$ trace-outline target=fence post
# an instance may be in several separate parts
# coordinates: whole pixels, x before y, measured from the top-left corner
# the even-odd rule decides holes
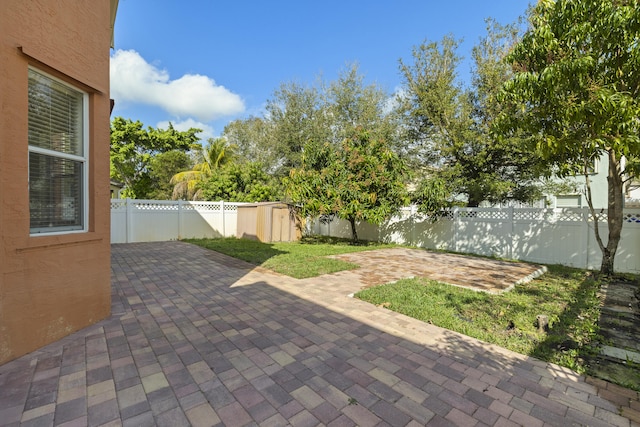
[[[416,223],[415,219],[416,211],[416,205],[412,204],[411,203],[409,212],[410,216],[410,246],[414,246],[416,239],[416,229],[415,231],[416,226],[415,223]]]
[[[459,212],[459,208],[454,206],[453,211],[453,241],[454,239],[453,250],[454,252],[458,252],[458,228]]]
[[[126,197],[125,201],[125,205],[126,211],[125,215],[126,233],[125,242],[127,243],[131,243],[132,241],[132,219],[131,204],[130,206],[131,199]]]
[[[591,243],[589,226],[589,217],[590,213],[588,207],[582,207],[582,220],[581,233],[586,240],[585,249],[584,263],[585,262],[584,268],[587,269],[589,268],[589,261],[590,247]],[[594,221],[594,227],[599,227],[599,222],[596,218]]]
[[[177,240],[181,240],[182,236],[183,224],[183,200],[178,200],[178,233]]]
[[[226,220],[225,205],[223,200],[221,200],[220,203],[220,209],[222,217],[222,237],[225,238],[226,236]]]
[[[508,209],[509,231],[508,236],[508,247],[507,249],[508,259],[514,259],[513,255],[514,249],[513,251],[514,241],[514,219],[515,221],[514,214],[514,207],[510,206]]]

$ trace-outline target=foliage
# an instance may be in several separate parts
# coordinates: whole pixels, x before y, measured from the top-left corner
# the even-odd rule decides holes
[[[235,202],[250,202],[273,201],[279,199],[279,191],[272,178],[264,172],[261,164],[253,162],[241,164],[235,163],[230,163],[217,169],[208,179],[198,184],[198,188],[201,194],[203,200],[217,201],[221,200]]]
[[[613,274],[615,257],[622,227],[623,188],[625,180],[634,176],[640,155],[640,3],[636,0],[585,0],[580,2],[568,0],[543,0],[530,13],[530,28],[508,57],[517,72],[505,86],[503,101],[520,109],[518,114],[503,114],[500,129],[513,132],[517,130],[541,136],[536,147],[549,163],[556,165],[560,175],[581,172],[585,175],[588,201],[595,219],[596,214],[591,203],[589,168],[593,161],[604,154],[608,159],[608,240],[604,245],[597,226],[593,228],[603,255],[601,273]],[[623,158],[628,159],[626,170]]]
[[[229,144],[235,147],[236,161],[241,163],[246,162],[256,162],[262,164],[266,173],[275,174],[283,163],[282,156],[278,149],[278,146],[272,142],[272,135],[273,123],[265,118],[257,117],[251,117],[243,120],[238,119],[226,125],[223,132],[223,137],[227,140]]]
[[[456,54],[460,43],[448,35],[439,42],[425,42],[413,49],[413,63],[409,64],[401,61],[401,70],[405,83],[398,99],[399,109],[404,125],[403,153],[413,158],[414,165],[423,169],[427,178],[434,182],[447,184],[440,194],[448,194],[447,199],[431,199],[431,202],[443,202],[444,208],[460,195],[467,201],[467,206],[477,206],[483,201],[498,203],[510,200],[527,202],[540,198],[539,177],[547,171],[539,156],[525,144],[523,134],[514,134],[508,139],[496,139],[490,132],[491,123],[506,109],[496,99],[503,82],[509,78],[510,70],[502,58],[517,37],[516,26],[501,26],[489,20],[487,35],[473,50],[474,72],[471,88],[467,89],[458,84],[456,70],[462,59]],[[437,207],[432,204],[422,209],[428,211]]]
[[[284,83],[275,92],[273,98],[268,101],[266,107],[269,132],[264,135],[266,142],[275,148],[279,156],[276,176],[286,176],[291,168],[299,167],[301,161],[303,145],[309,141],[323,141],[328,139],[329,131],[329,126],[325,124],[326,115],[324,112],[320,92],[316,87],[305,86],[297,83]]]
[[[168,129],[157,129],[150,127],[144,129],[142,122],[116,117],[111,123],[110,164],[111,178],[124,184],[123,196],[133,198],[148,198],[154,190],[154,181],[149,168],[152,158],[158,154],[174,150],[187,151],[198,139],[196,135],[200,130],[193,128],[183,132],[176,130],[170,123]]]
[[[357,265],[336,259],[328,258],[328,256],[347,253],[391,247],[391,245],[372,243],[365,245],[353,245],[348,242],[337,239],[318,239],[311,237],[298,242],[288,242],[264,243],[254,240],[230,238],[216,239],[189,239],[185,241],[264,267],[276,272],[300,279],[357,268]]]
[[[303,217],[320,215],[333,214],[350,222],[353,240],[357,241],[356,221],[367,221],[374,224],[379,224],[389,217],[408,201],[405,188],[405,168],[404,164],[385,141],[369,137],[369,133],[361,129],[357,129],[355,134],[344,140],[338,147],[329,143],[319,144],[311,142],[305,145],[301,168],[291,170],[289,178],[285,180],[286,191],[292,202],[300,207],[300,213]]]
[[[531,355],[547,361],[567,366],[579,372],[586,372],[589,368],[583,364],[583,357],[592,353],[599,338],[598,331],[599,304],[598,291],[601,283],[594,279],[589,272],[557,266],[549,266],[549,272],[527,284],[519,284],[511,291],[496,295],[453,286],[423,278],[407,279],[391,284],[366,289],[357,293],[356,297],[429,323],[486,341],[526,355]],[[547,332],[539,331],[535,317],[540,314],[548,315],[550,328]]]
[[[201,148],[199,154],[200,162],[194,165],[192,169],[176,173],[171,177],[170,182],[173,186],[172,199],[194,200],[198,200],[203,197],[199,189],[199,185],[210,177],[215,170],[232,160],[234,147],[228,144],[224,138],[209,138],[207,146]]]
[[[265,116],[261,118],[252,117],[245,120],[238,120],[225,127],[224,136],[239,147],[239,162],[248,161],[259,161],[265,166],[265,171],[277,177],[287,177],[290,170],[301,166],[304,145],[310,143],[339,145],[343,139],[351,136],[357,127],[367,128],[373,137],[389,140],[395,137],[397,126],[393,116],[387,113],[387,94],[374,84],[366,85],[363,76],[359,73],[357,65],[353,64],[340,73],[337,80],[327,83],[320,81],[315,85],[305,85],[293,82],[282,84],[267,103]]]
[[[443,179],[437,176],[428,176],[421,180],[417,189],[411,194],[412,202],[416,204],[419,212],[425,214],[434,220],[437,219],[444,209],[453,206],[452,197],[450,187]]]
[[[157,154],[151,158],[149,165],[149,174],[152,184],[152,189],[147,198],[155,200],[171,200],[174,186],[170,182],[173,175],[192,166],[192,161],[188,154],[183,151],[175,150]]]
[[[340,73],[337,80],[331,82],[323,87],[322,94],[329,121],[329,128],[331,132],[329,139],[314,139],[318,142],[329,141],[337,145],[345,139],[351,137],[360,128],[368,129],[373,138],[390,141],[395,135],[397,127],[397,123],[394,116],[385,112],[387,108],[388,95],[375,84],[365,85],[364,76],[359,71],[358,64],[352,64]]]

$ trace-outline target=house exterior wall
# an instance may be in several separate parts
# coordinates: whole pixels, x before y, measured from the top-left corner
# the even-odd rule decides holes
[[[79,0],[3,0],[0,4],[0,365],[107,317],[110,312],[110,260],[109,99],[109,51],[111,39],[110,16],[112,3],[108,0],[93,1]],[[87,231],[31,236],[29,211],[28,96],[28,66],[44,72],[88,94],[88,133],[89,141],[88,164],[88,220]]]
[[[609,168],[607,155],[603,154],[594,164],[594,172],[589,176],[593,205],[595,209],[608,209],[608,186],[607,177]],[[564,182],[575,187],[579,191],[565,195],[555,195],[550,197],[551,201],[551,207],[588,207],[584,189],[586,187],[584,175],[577,175],[568,177],[563,179]]]

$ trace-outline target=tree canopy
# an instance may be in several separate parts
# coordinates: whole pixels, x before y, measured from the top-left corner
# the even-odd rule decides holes
[[[210,177],[199,184],[202,200],[218,201],[221,200],[235,202],[255,202],[272,201],[276,199],[280,196],[278,187],[273,181],[272,177],[265,173],[261,164],[256,162],[236,163],[232,162],[219,167]]]
[[[403,163],[384,140],[373,138],[364,129],[356,129],[351,137],[345,139],[337,146],[328,142],[322,143],[309,142],[305,144],[301,167],[291,170],[289,178],[284,181],[290,200],[297,205],[302,217],[334,214],[350,223],[353,241],[358,241],[356,221],[367,221],[374,224],[380,224],[391,216],[408,201],[404,176],[406,169]]]
[[[585,176],[587,197],[595,224],[599,220],[590,199],[589,170],[594,160],[604,155],[608,160],[608,241],[604,243],[597,226],[593,228],[602,253],[601,273],[613,274],[615,257],[622,227],[623,183],[637,174],[640,154],[640,2],[636,0],[541,0],[531,11],[529,29],[508,57],[516,73],[505,86],[503,101],[519,108],[519,114],[503,115],[500,130],[513,132],[521,131],[540,136],[536,147],[547,161],[556,165],[559,175],[580,172]]]
[[[546,171],[539,155],[526,144],[524,134],[514,134],[509,138],[496,138],[491,132],[491,124],[505,108],[496,99],[502,85],[510,76],[510,69],[504,61],[504,57],[517,38],[516,26],[502,26],[493,21],[488,21],[487,34],[473,50],[474,69],[471,86],[466,88],[459,84],[456,72],[462,59],[456,54],[460,43],[448,35],[439,42],[425,42],[414,48],[412,63],[401,62],[400,68],[404,79],[404,85],[398,100],[404,134],[400,149],[410,160],[416,169],[420,168],[426,181],[421,187],[424,191],[428,186],[438,185],[438,192],[421,191],[417,199],[429,212],[441,204],[447,205],[454,201],[465,200],[468,206],[478,206],[481,202],[500,203],[509,200],[529,202],[541,196],[539,177]],[[437,196],[437,200],[426,200],[430,196]]]
[[[170,123],[168,129],[158,129],[150,127],[144,128],[140,121],[134,121],[120,117],[115,117],[111,123],[110,164],[111,178],[125,185],[122,193],[125,197],[138,198],[146,198],[152,194],[154,187],[154,181],[149,168],[153,157],[158,154],[174,150],[185,151],[189,150],[198,140],[197,134],[201,130],[193,128],[183,132],[176,130]]]

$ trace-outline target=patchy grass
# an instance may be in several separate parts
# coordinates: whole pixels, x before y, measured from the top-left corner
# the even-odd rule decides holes
[[[598,334],[599,300],[597,293],[601,284],[590,272],[558,266],[550,266],[547,274],[526,284],[518,285],[511,291],[498,295],[483,293],[453,286],[426,279],[409,279],[360,291],[356,297],[435,325],[505,347],[519,353],[529,355],[570,368],[581,373],[589,372],[583,358],[593,353],[600,338]],[[538,330],[536,317],[541,314],[548,316],[549,328],[547,332]]]
[[[332,255],[393,247],[396,245],[383,244],[370,242],[360,242],[355,245],[348,240],[324,237],[306,237],[298,242],[286,242],[264,243],[252,240],[232,238],[210,239],[185,239],[184,241],[204,247],[266,268],[276,272],[300,279],[358,268],[355,264],[327,257]]]

